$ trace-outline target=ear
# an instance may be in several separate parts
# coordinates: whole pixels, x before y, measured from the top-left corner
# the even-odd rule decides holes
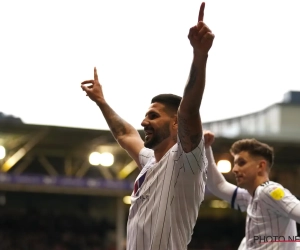
[[[175,115],[173,120],[172,127],[172,128],[177,129],[178,127],[178,119],[177,115]]]
[[[266,160],[262,159],[263,160],[259,160],[258,165],[258,169],[259,167],[260,172],[268,172],[268,166]]]

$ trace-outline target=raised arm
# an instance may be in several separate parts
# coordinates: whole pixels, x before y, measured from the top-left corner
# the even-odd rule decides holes
[[[197,147],[202,137],[202,125],[199,111],[205,85],[206,65],[208,54],[213,42],[214,36],[209,28],[203,23],[204,10],[205,4],[201,3],[197,25],[190,29],[188,37],[193,48],[193,59],[189,77],[185,87],[183,97],[178,112],[178,134],[184,151],[189,152]]]
[[[234,185],[226,181],[224,177],[218,170],[214,159],[213,152],[211,146],[214,140],[214,136],[211,132],[207,131],[204,134],[205,145],[206,149],[206,156],[208,161],[207,176],[207,186],[208,188],[213,194],[221,199],[225,200],[230,203],[232,202],[232,198],[237,186]]]
[[[140,163],[138,158],[140,150],[144,147],[144,143],[139,134],[137,130],[131,125],[120,117],[108,104],[105,99],[103,94],[102,87],[99,82],[96,68],[94,68],[94,80],[88,80],[81,83],[81,88],[86,92],[87,96],[96,103],[99,107],[115,139],[123,149],[125,149],[137,164],[140,169]]]
[[[213,151],[212,151],[211,147],[207,148],[206,149],[206,156],[208,161],[207,176],[207,186],[210,191],[216,196],[221,199],[225,200],[230,203],[231,203],[232,199],[232,197],[237,187],[237,186],[234,185],[226,181],[226,180],[222,174],[218,171],[213,155]]]

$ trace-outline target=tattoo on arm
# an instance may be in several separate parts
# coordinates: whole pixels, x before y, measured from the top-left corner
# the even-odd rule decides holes
[[[191,134],[191,132],[187,123],[187,119],[183,118],[184,117],[179,116],[178,123],[178,132],[182,147],[185,152],[189,152],[191,151],[197,147],[200,141],[202,136],[202,132],[200,132],[196,134]]]
[[[195,149],[198,145],[201,139],[202,135],[202,133],[197,133],[199,134],[190,135],[191,146],[191,150]]]
[[[192,89],[196,82],[198,71],[197,73],[197,69],[194,64],[194,62],[191,67],[191,69],[188,82],[187,83],[185,88],[185,92],[190,90],[191,89]]]
[[[116,138],[125,134],[128,132],[128,128],[130,125],[125,121],[113,110],[108,106],[104,107],[101,108],[102,112],[111,131],[114,137]]]
[[[113,134],[115,137],[124,135],[125,133],[126,135],[126,129],[123,119],[117,116],[115,117],[114,118],[114,122],[112,126],[111,125],[111,130]]]

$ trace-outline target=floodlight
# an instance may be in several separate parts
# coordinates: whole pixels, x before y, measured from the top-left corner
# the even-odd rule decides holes
[[[0,145],[0,160],[4,159],[6,155],[6,150],[4,146]]]
[[[219,171],[219,172],[223,173],[227,173],[231,171],[231,162],[227,160],[220,160],[219,162],[218,160],[217,167]]]

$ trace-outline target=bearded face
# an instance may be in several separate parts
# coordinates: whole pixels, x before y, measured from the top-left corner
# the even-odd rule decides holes
[[[149,125],[144,128],[145,134],[145,139],[144,146],[148,148],[153,149],[154,148],[164,140],[169,137],[170,137],[171,131],[170,133],[169,123],[165,122],[165,123],[160,126],[160,127],[155,129],[150,126],[152,125]]]

